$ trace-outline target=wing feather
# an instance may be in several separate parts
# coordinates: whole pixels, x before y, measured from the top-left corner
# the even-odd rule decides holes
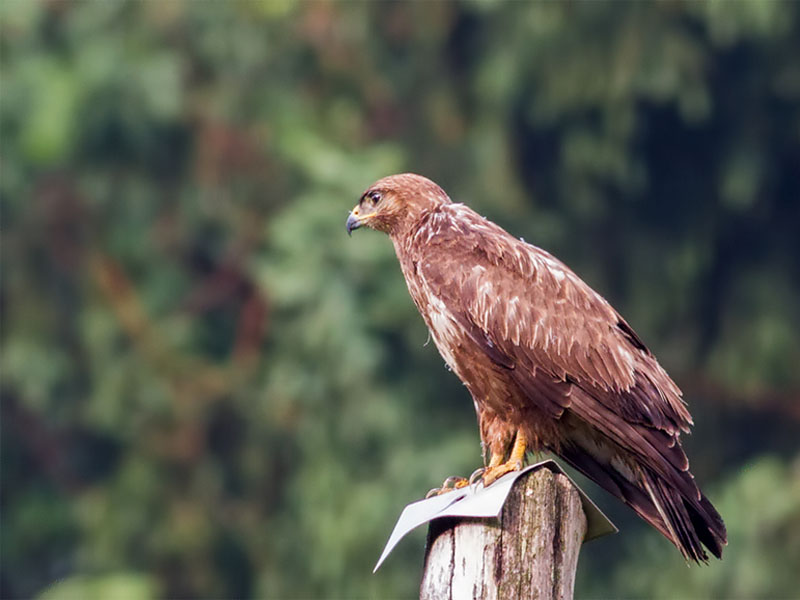
[[[626,321],[603,299],[565,265],[541,249],[517,240],[463,205],[448,204],[437,208],[434,227],[420,227],[413,239],[422,241],[408,255],[414,257],[403,267],[413,296],[432,329],[433,337],[446,360],[458,352],[466,358],[463,373],[475,375],[471,360],[489,360],[490,370],[514,389],[486,386],[484,393],[500,395],[493,406],[504,406],[524,420],[526,412],[553,417],[549,425],[536,422],[533,438],[558,421],[558,431],[544,443],[627,504],[676,544],[684,555],[698,561],[706,559],[703,543],[718,557],[727,539],[723,522],[712,506],[701,493],[688,470],[688,460],[679,443],[679,435],[692,424],[680,391]],[[423,308],[425,304],[436,307],[435,320]],[[475,397],[479,415],[485,398]]]
[[[456,303],[453,312],[460,315],[472,338],[491,348],[492,358],[504,365],[519,364],[535,366],[542,372],[564,381],[568,380],[593,392],[592,396],[627,421],[663,430],[671,435],[688,430],[691,420],[679,390],[632,329],[608,303],[562,263],[543,250],[518,240],[463,205],[448,205],[441,210],[452,212],[451,219],[459,225],[448,227],[438,222],[438,234],[428,245],[440,259],[446,249],[447,260],[424,260],[418,266],[419,272],[433,293]]]

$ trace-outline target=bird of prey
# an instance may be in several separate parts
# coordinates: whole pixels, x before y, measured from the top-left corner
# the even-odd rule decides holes
[[[484,449],[489,451],[489,461],[481,475],[486,486],[509,471],[521,469],[527,452],[551,451],[618,498],[670,540],[688,560],[708,562],[704,546],[719,559],[728,537],[721,517],[695,483],[679,440],[681,432],[688,432],[692,420],[678,388],[630,326],[609,303],[550,253],[516,238],[463,204],[453,202],[437,184],[417,174],[398,174],[378,180],[365,191],[345,221],[348,233],[363,226],[389,234],[410,293],[446,363],[467,387],[473,399]]]

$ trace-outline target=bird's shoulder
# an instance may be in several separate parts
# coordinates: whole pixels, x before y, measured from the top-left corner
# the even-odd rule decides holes
[[[527,303],[557,314],[564,314],[574,311],[584,317],[604,321],[617,321],[619,316],[606,300],[589,286],[565,264],[543,249],[514,237],[501,227],[462,204],[449,204],[431,212],[414,233],[412,239],[415,261],[428,283],[435,287],[455,285],[465,293],[463,298],[473,298],[491,293],[498,302]],[[637,337],[634,342],[641,344]]]

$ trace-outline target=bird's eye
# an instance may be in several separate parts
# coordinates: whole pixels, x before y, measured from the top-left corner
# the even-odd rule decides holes
[[[382,196],[380,192],[376,191],[373,191],[369,192],[368,197],[373,205],[375,205],[381,200]]]

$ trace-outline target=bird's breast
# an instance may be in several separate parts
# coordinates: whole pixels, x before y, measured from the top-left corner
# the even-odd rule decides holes
[[[449,369],[453,371],[466,386],[476,403],[494,410],[500,414],[504,414],[511,410],[511,396],[514,392],[515,386],[508,378],[504,368],[495,363],[475,341],[454,314],[445,299],[438,296],[434,287],[419,273],[416,262],[406,254],[398,253],[403,273],[411,296],[429,330],[434,343]]]

